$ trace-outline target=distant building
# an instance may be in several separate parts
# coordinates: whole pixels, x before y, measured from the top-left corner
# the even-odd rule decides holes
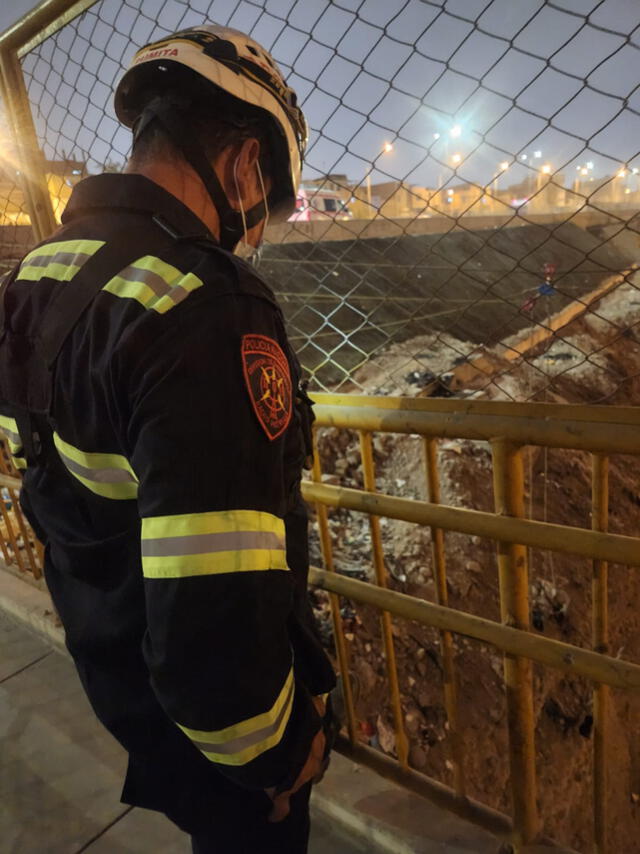
[[[333,173],[319,178],[302,181],[302,185],[307,188],[312,188],[328,190],[339,193],[341,197],[344,196],[346,201],[351,194],[351,184],[345,174]]]

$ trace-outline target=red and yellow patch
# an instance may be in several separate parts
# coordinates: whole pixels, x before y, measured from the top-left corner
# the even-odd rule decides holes
[[[243,335],[241,348],[244,376],[254,410],[261,425],[270,440],[275,440],[285,431],[289,424],[292,412],[292,387],[288,361],[282,349],[276,341],[266,336],[257,334]]]

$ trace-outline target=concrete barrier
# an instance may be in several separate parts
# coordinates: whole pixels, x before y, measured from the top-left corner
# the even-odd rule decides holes
[[[513,213],[506,215],[463,215],[458,218],[443,216],[431,216],[427,218],[390,219],[380,215],[373,219],[347,220],[343,221],[331,220],[304,222],[288,222],[271,226],[267,229],[266,242],[274,244],[309,242],[342,241],[393,237],[407,235],[441,234],[459,230],[478,231],[493,229],[514,228],[532,225],[553,226],[569,222],[585,229],[600,226],[623,224],[639,212],[637,208],[614,208],[610,206],[611,210],[607,211],[586,207],[576,212],[565,210],[537,214]]]

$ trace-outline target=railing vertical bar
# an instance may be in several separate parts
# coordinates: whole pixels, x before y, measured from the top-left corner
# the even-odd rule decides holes
[[[338,663],[342,680],[342,690],[345,707],[347,730],[350,742],[355,745],[357,737],[356,732],[357,726],[353,695],[349,671],[349,657],[341,619],[339,597],[334,593],[329,593],[329,597]],[[324,565],[327,571],[335,573],[335,567],[326,506],[316,502],[316,510]],[[313,457],[312,478],[314,482],[322,483],[322,473],[316,433],[314,429],[313,442]]]
[[[509,751],[514,830],[513,841],[517,850],[534,839],[538,829],[535,758],[532,665],[530,660],[506,654],[504,658],[504,667],[509,737]],[[526,547],[516,544],[498,543],[498,551],[501,615],[503,624],[527,631],[529,627],[528,573]],[[524,518],[524,475],[521,449],[503,440],[494,440],[492,444],[494,493],[496,512],[501,515]]]
[[[29,531],[20,507],[18,491],[7,486],[7,492],[12,503],[12,511],[17,522],[23,539],[30,570],[36,579],[40,578],[41,574],[37,565],[36,557],[31,546]],[[0,472],[13,476],[19,476],[4,454],[0,454]]]
[[[44,569],[44,546],[36,537],[35,542],[35,547],[36,553],[38,557],[39,563],[39,569],[38,578],[42,577],[42,573]]]
[[[609,686],[597,683],[594,688],[593,704],[594,716],[594,782],[593,786],[594,838],[596,854],[605,854],[608,850],[607,831],[607,720],[609,701]],[[596,652],[607,654],[609,647],[608,583],[608,563],[601,560],[593,560],[592,590],[593,608],[593,647]],[[598,531],[608,531],[609,487],[609,460],[606,455],[592,454],[592,529]]]
[[[408,768],[408,743],[404,727],[404,719],[401,701],[391,617],[388,611],[381,611],[381,624],[391,698],[396,734],[396,747],[399,761],[403,768]],[[374,568],[377,583],[380,587],[387,588],[386,571],[380,528],[379,517],[369,515]],[[372,492],[376,492],[375,473],[371,432],[360,430],[359,432],[365,490]]]
[[[5,538],[0,531],[0,550],[2,553],[3,558],[7,566],[10,565],[11,561],[5,540]]]
[[[8,538],[14,552],[15,560],[21,572],[25,572],[26,570],[22,553],[17,544],[17,540],[9,512],[6,507],[4,499],[0,495],[0,510],[7,530]],[[11,563],[10,559],[6,562]]]
[[[40,572],[34,552],[31,545],[29,531],[22,512],[19,502],[19,498],[17,492],[12,489],[8,489],[8,493],[12,501],[12,508],[22,536],[29,565],[32,573],[36,579],[40,578]]]
[[[464,767],[458,717],[457,690],[453,636],[451,632],[442,630],[440,634],[443,662],[444,692],[445,706],[449,728],[449,739],[454,777],[454,789],[459,796],[465,796],[465,786]],[[443,529],[431,527],[436,597],[437,604],[448,606],[448,596],[446,576],[446,566]],[[440,504],[441,499],[439,474],[437,464],[437,439],[423,437],[428,498],[428,502]]]

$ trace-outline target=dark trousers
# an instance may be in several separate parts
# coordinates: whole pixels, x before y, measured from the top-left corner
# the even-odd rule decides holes
[[[310,783],[294,795],[291,800],[291,810],[289,816],[280,823],[270,823],[266,820],[270,810],[270,802],[265,794],[258,792],[246,792],[238,800],[235,808],[223,815],[219,813],[213,804],[210,826],[191,834],[193,854],[306,854],[309,834],[309,800],[311,789]]]

